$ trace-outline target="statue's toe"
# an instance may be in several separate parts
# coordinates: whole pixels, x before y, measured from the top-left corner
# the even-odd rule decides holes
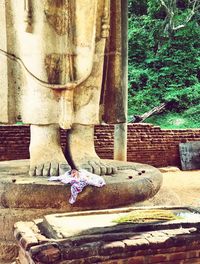
[[[36,176],[36,167],[34,166],[30,166],[29,173],[30,176]]]
[[[57,162],[51,162],[50,175],[51,176],[58,176],[59,174],[59,167]]]
[[[102,163],[100,163],[101,173],[101,175],[106,175],[107,170],[106,166]]]
[[[117,173],[118,169],[116,167],[112,167],[112,173],[115,174]]]
[[[36,176],[40,176],[43,175],[43,169],[44,165],[42,164],[41,164],[37,166],[36,169]]]
[[[43,169],[43,171],[41,175],[45,176],[49,176],[50,174],[50,163],[45,163]]]
[[[98,162],[93,161],[89,161],[89,163],[91,166],[93,170],[92,172],[95,174],[100,175],[101,175],[101,169],[100,164],[96,163]]]
[[[106,166],[107,172],[106,170],[106,175],[111,175],[112,173],[112,167],[108,165]]]

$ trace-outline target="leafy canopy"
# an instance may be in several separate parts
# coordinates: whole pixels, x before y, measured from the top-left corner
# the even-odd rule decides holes
[[[195,127],[200,126],[199,102],[200,102],[200,13],[197,9],[200,1],[196,0],[194,14],[191,16],[195,1],[187,0],[129,0],[129,30],[128,34],[129,40],[129,116],[141,114],[164,102],[170,102],[169,107],[164,115],[175,113],[181,118],[193,120],[185,126]],[[161,114],[157,117],[150,120],[156,122],[165,127],[167,121]],[[173,17],[170,17],[169,11],[173,13]],[[163,124],[158,118],[164,119]],[[162,2],[167,5],[165,7]]]

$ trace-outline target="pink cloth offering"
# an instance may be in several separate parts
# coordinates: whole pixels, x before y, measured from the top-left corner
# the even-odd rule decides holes
[[[104,179],[100,176],[89,172],[87,170],[81,169],[79,171],[75,170],[68,171],[64,174],[59,176],[53,176],[49,178],[49,181],[59,181],[65,184],[71,184],[71,196],[69,200],[70,205],[71,204],[75,203],[78,193],[82,192],[83,188],[89,185],[97,187],[101,187],[105,185],[106,184]]]

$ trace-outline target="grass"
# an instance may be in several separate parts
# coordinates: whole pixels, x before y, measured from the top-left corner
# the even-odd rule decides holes
[[[171,114],[161,115],[158,116],[160,117],[152,117],[145,120],[146,123],[150,123],[154,125],[159,126],[163,129],[181,129],[200,128],[200,115],[195,117],[195,116],[187,116],[175,113],[173,114],[169,113]]]

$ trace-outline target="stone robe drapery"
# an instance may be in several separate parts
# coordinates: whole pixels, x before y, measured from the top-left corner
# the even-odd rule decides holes
[[[43,81],[52,84],[71,82],[84,78],[91,69],[91,73],[89,77],[72,91],[51,89],[41,85],[21,67],[16,62],[0,55],[0,104],[1,108],[0,117],[0,123],[14,123],[21,119],[24,123],[41,125],[58,123],[65,128],[70,128],[71,124],[76,123],[89,125],[97,124],[103,120],[108,123],[122,123],[126,121],[126,115],[124,105],[123,89],[121,83],[121,0],[75,0],[50,0],[42,1],[38,0],[28,1],[30,10],[30,24],[32,28],[28,33],[25,29],[24,16],[24,1],[18,0],[9,0],[0,2],[0,28],[4,36],[0,40],[0,48],[19,57],[34,76]],[[106,38],[102,32],[108,21],[110,25],[110,35]]]

